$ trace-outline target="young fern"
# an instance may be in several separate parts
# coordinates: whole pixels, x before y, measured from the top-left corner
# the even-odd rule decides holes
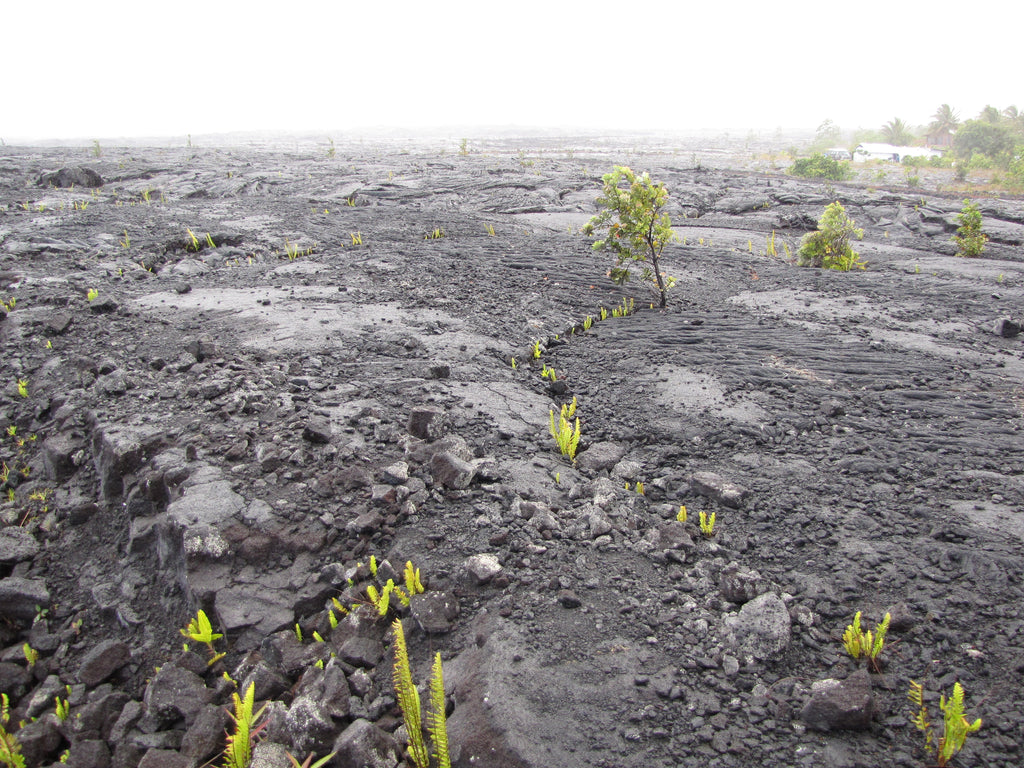
[[[21,753],[21,746],[16,737],[5,729],[9,719],[9,697],[5,693],[0,695],[0,764],[12,768],[26,768],[25,758]]]
[[[941,768],[945,768],[953,757],[962,749],[969,734],[977,732],[981,727],[983,721],[979,718],[969,723],[965,716],[963,707],[964,691],[959,682],[954,683],[953,695],[947,700],[945,696],[940,696],[940,708],[943,713],[943,736],[937,740],[924,701],[922,685],[911,679],[908,697],[915,707],[910,720],[915,727],[924,734],[925,749],[929,754],[936,751],[936,764]]]
[[[251,682],[243,698],[236,693],[231,694],[235,710],[231,716],[235,724],[234,733],[228,733],[224,754],[224,768],[248,768],[251,761],[251,753],[252,739],[262,726],[254,728],[252,723],[262,715],[266,705],[253,715],[255,684]]]
[[[406,589],[409,595],[419,594],[425,592],[425,589],[420,578],[420,569],[414,567],[411,561],[407,561],[405,565],[404,574]]]
[[[940,708],[943,713],[944,733],[939,742],[938,753],[938,761],[940,766],[945,766],[952,757],[962,749],[968,735],[979,730],[983,721],[979,718],[970,724],[965,717],[963,705],[964,691],[960,683],[954,683],[952,696],[947,700],[945,696],[940,696]]]
[[[430,707],[427,717],[428,729],[432,744],[435,763],[438,768],[450,768],[450,762],[446,724],[445,694],[442,667],[441,654],[437,653],[434,658],[429,685],[430,693]]]
[[[412,680],[406,643],[401,621],[396,619],[392,626],[395,638],[395,660],[393,670],[393,676],[396,695],[406,726],[409,738],[408,751],[414,765],[418,768],[430,768],[427,748],[423,737],[419,694]]]
[[[855,615],[853,623],[846,628],[842,637],[844,647],[853,659],[858,659],[863,655],[876,671],[880,671],[878,658],[883,649],[891,617],[889,613],[886,614],[881,623],[877,625],[874,632],[862,630],[860,620],[862,613],[858,611]]]
[[[576,410],[576,401],[575,396],[571,404],[563,405],[556,421],[555,411],[549,410],[550,422],[549,429],[562,455],[567,457],[574,463],[580,437],[580,422],[578,416],[575,420],[575,426],[571,422]]]
[[[415,768],[431,768],[430,756],[423,733],[423,726],[419,694],[412,679],[405,636],[401,621],[396,619],[392,626],[395,638],[394,682],[396,694],[405,722],[409,738],[408,755]],[[448,744],[445,707],[445,696],[441,657],[439,652],[434,658],[429,685],[429,705],[426,724],[431,742],[435,768],[451,768]]]

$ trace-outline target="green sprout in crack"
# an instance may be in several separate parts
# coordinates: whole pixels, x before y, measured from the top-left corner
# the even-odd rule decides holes
[[[852,624],[847,627],[843,634],[842,639],[844,647],[852,658],[858,659],[863,655],[876,672],[880,672],[878,658],[884,647],[886,636],[891,618],[889,613],[886,614],[881,623],[877,625],[874,632],[861,629],[861,612],[859,611],[855,614]]]
[[[577,404],[575,396],[570,404],[563,404],[559,415],[557,419],[554,410],[549,410],[550,422],[550,432],[563,456],[567,456],[574,463],[580,438],[580,420],[576,416],[574,426],[572,420],[575,415]]]
[[[680,505],[679,510],[676,515],[676,520],[681,523],[685,523],[687,520],[687,510],[685,505]]]
[[[234,732],[228,734],[226,746],[224,752],[224,768],[248,768],[251,762],[252,742],[265,725],[266,721],[255,727],[254,722],[259,719],[267,705],[253,714],[255,683],[251,683],[243,697],[239,697],[237,693],[232,694],[234,712],[230,713],[235,725]]]
[[[179,630],[182,635],[191,640],[205,644],[209,649],[212,658],[208,661],[208,666],[212,666],[215,662],[224,657],[225,653],[218,653],[214,646],[214,641],[223,637],[221,633],[214,633],[211,622],[204,611],[200,609],[195,617],[191,619],[185,629]]]
[[[982,723],[980,717],[972,722],[968,721],[964,713],[964,689],[958,681],[954,683],[952,695],[948,700],[944,695],[940,697],[940,709],[943,713],[943,736],[937,740],[924,701],[923,685],[911,680],[908,697],[915,706],[911,719],[915,727],[924,734],[925,749],[929,754],[936,750],[936,764],[941,768],[945,768],[949,762],[964,746],[967,736],[980,730]]]
[[[533,359],[539,359],[541,356],[541,342],[535,339],[532,350],[532,355]]]
[[[699,513],[699,526],[703,535],[708,538],[712,538],[715,534],[716,513],[712,512],[710,516],[707,516],[706,512],[702,510]]]
[[[0,698],[0,764],[13,768],[26,768],[25,758],[21,753],[21,745],[17,738],[5,729],[10,719],[9,700],[7,693],[1,693]]]

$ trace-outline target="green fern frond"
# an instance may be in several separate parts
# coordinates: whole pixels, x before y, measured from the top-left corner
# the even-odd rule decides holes
[[[401,621],[396,619],[392,626],[395,638],[395,657],[393,676],[396,695],[408,731],[410,756],[416,768],[429,768],[429,757],[423,736],[419,694],[412,680],[405,637]]]
[[[16,737],[5,729],[9,719],[9,700],[7,694],[0,694],[0,764],[13,768],[26,768],[24,757],[21,753],[21,746]]]
[[[420,578],[420,569],[414,567],[411,561],[407,561],[405,565],[404,575],[406,588],[409,595],[422,594],[425,590]]]
[[[430,708],[427,718],[428,728],[433,748],[433,754],[437,768],[450,768],[451,764],[449,754],[446,721],[445,695],[441,655],[437,652],[433,664],[430,681]]]
[[[234,732],[228,734],[224,754],[224,768],[248,768],[251,758],[251,744],[254,731],[253,723],[264,712],[265,706],[253,715],[255,686],[252,682],[242,698],[236,693],[231,694],[235,711],[231,716],[235,724]]]

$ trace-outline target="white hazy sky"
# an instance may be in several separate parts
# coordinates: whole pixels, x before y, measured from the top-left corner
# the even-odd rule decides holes
[[[940,103],[950,103],[964,119],[975,116],[986,104],[1024,107],[1024,79],[1019,36],[1024,20],[1024,4],[980,0],[941,6],[897,0],[848,2],[706,0],[700,8],[684,0],[465,2],[461,0],[353,0],[272,2],[121,0],[9,2],[0,16],[4,70],[0,111],[0,136],[6,140],[172,136],[246,130],[336,130],[369,126],[407,127],[496,125],[673,130],[709,129],[734,131],[813,130],[828,117],[845,130],[877,127],[896,116],[913,125],[926,124]]]

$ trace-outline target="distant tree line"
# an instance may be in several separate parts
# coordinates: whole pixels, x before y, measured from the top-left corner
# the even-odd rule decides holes
[[[899,117],[895,117],[877,129],[860,129],[854,132],[849,146],[851,150],[859,144],[867,142],[885,143],[901,146],[946,145],[951,150],[941,164],[948,165],[955,159],[959,175],[964,176],[967,170],[979,168],[998,168],[1009,173],[1009,183],[1024,186],[1024,112],[1013,105],[1001,110],[988,104],[975,118],[961,120],[956,110],[948,104],[942,104],[937,109],[926,126],[915,128]],[[825,120],[818,128],[810,151],[812,158],[832,147],[841,146],[842,131],[830,120]],[[819,159],[811,163],[806,163],[796,171],[811,171],[814,176],[820,174],[824,167]],[[824,177],[841,178],[831,166]]]

